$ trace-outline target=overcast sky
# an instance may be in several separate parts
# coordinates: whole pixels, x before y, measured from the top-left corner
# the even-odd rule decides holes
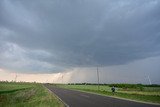
[[[99,66],[100,70],[101,82],[118,82],[141,83],[148,83],[146,79],[149,74],[152,82],[155,83],[160,84],[160,13],[160,0],[1,0],[0,3],[0,74],[3,81],[8,75],[5,73],[18,73],[21,75],[35,75],[37,79],[39,75],[43,76],[50,75],[69,74],[65,82],[96,82],[96,67]],[[52,76],[49,81],[55,80]]]

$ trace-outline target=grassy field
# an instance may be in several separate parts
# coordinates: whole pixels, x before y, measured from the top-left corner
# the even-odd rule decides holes
[[[143,87],[143,90],[141,90],[137,88],[136,89],[134,88],[122,89],[124,88],[116,88],[116,92],[113,96],[113,93],[111,91],[111,87],[110,87],[107,85],[100,85],[99,89],[98,91],[98,86],[96,85],[63,85],[65,84],[61,85],[60,84],[56,86],[61,87],[63,87],[64,88],[77,90],[89,92],[95,93],[108,96],[112,96],[122,98],[134,100],[145,102],[155,103],[160,104],[160,87]]]
[[[49,94],[51,93],[41,84],[31,83],[13,83],[15,82],[10,83],[4,82],[0,82],[0,107],[64,107],[64,105],[57,99],[56,98],[53,94]]]

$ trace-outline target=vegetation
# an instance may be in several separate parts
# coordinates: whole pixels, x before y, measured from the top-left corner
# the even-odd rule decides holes
[[[102,86],[102,83],[99,87],[99,88],[98,90],[98,85],[84,85],[80,84],[76,85],[71,84],[65,85],[60,84],[56,86],[61,87],[63,87],[64,88],[77,90],[82,91],[88,92],[95,93],[108,96],[112,96],[116,97],[129,99],[134,100],[147,102],[156,103],[160,104],[160,87],[150,87],[140,84],[108,84],[110,85],[104,84]],[[111,91],[111,88],[112,86],[116,86],[116,92],[114,95]]]
[[[109,84],[110,87],[114,86],[118,88],[121,88],[125,90],[130,90],[130,89],[138,91],[143,91],[144,90],[144,86],[141,84]]]
[[[31,83],[19,83],[11,82],[13,83],[5,82],[0,82],[0,107],[62,107],[64,106],[58,99],[57,100],[53,94],[49,94],[51,93],[41,84]]]

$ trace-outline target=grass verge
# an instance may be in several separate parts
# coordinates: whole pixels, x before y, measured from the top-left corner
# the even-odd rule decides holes
[[[45,88],[44,88],[42,84],[28,83],[0,83],[0,107],[64,107],[64,105],[52,94]]]

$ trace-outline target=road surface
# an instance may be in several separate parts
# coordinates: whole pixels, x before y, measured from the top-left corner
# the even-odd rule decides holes
[[[60,98],[64,102],[70,107],[160,107],[160,105],[153,105],[149,104],[141,103],[130,101],[120,99],[104,96],[93,94],[77,91],[66,89],[56,87],[52,85],[53,86],[49,85],[45,85],[46,87]]]

